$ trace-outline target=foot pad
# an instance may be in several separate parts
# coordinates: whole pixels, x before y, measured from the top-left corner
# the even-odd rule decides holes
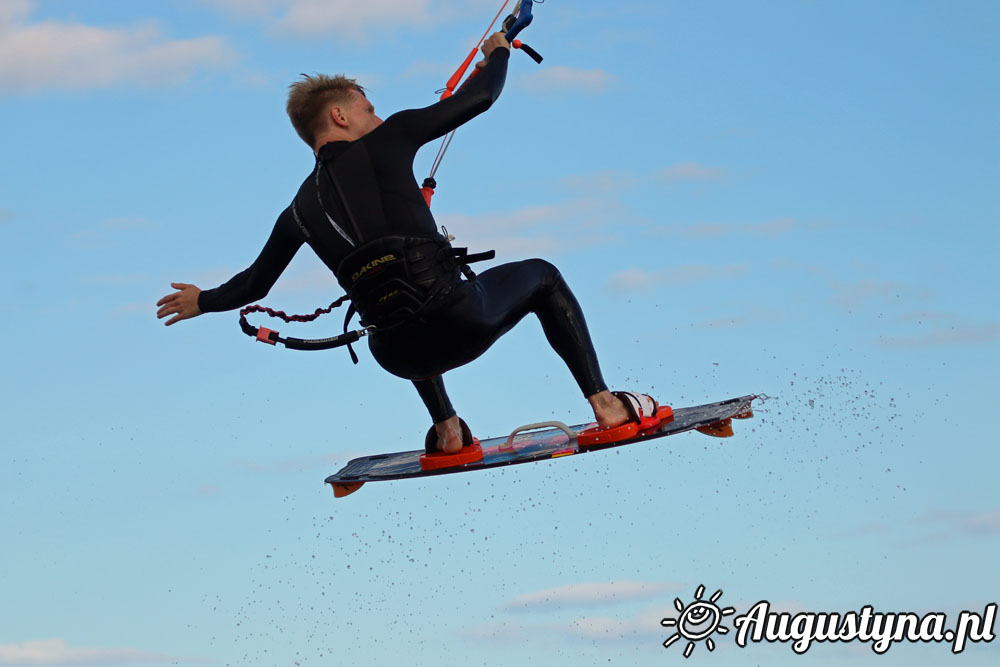
[[[656,414],[652,416],[642,418],[640,423],[628,422],[618,426],[605,429],[600,427],[594,427],[580,432],[577,436],[577,444],[583,448],[591,446],[613,443],[628,439],[658,426],[665,421],[673,420],[673,411],[671,407],[663,405],[658,407]]]
[[[442,452],[426,453],[420,456],[420,466],[423,471],[430,471],[459,466],[480,461],[484,458],[483,451],[477,439],[472,445],[463,446],[461,450],[453,454],[449,454]]]

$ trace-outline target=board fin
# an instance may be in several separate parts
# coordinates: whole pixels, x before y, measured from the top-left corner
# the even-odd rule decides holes
[[[353,493],[359,489],[364,485],[364,482],[347,483],[341,482],[331,483],[336,498],[344,497]]]
[[[696,427],[697,431],[709,436],[723,438],[732,437],[734,434],[730,417],[726,419],[703,426]]]

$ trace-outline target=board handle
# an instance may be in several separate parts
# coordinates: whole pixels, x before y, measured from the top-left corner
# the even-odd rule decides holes
[[[509,451],[513,449],[513,441],[516,435],[521,432],[545,428],[555,428],[563,431],[571,440],[576,437],[576,433],[571,430],[565,423],[558,421],[548,421],[546,422],[534,423],[521,426],[512,431],[505,443],[499,447],[499,451]]]

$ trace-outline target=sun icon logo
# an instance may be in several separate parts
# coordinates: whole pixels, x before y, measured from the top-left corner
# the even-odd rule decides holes
[[[680,615],[677,619],[665,618],[660,621],[664,627],[676,627],[676,632],[663,642],[665,649],[681,638],[689,640],[683,654],[685,658],[691,657],[696,642],[704,639],[709,651],[714,651],[716,642],[709,636],[716,632],[723,635],[729,632],[728,628],[720,625],[724,617],[735,613],[735,609],[731,607],[720,609],[716,603],[723,594],[720,589],[707,601],[701,600],[706,588],[701,584],[696,591],[694,601],[685,606],[679,598],[675,598],[674,605]]]

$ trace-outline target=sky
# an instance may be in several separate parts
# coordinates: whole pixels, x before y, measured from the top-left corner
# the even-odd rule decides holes
[[[154,303],[177,281],[213,288],[250,264],[314,161],[284,116],[286,87],[302,73],[348,73],[366,87],[379,115],[430,104],[499,8],[488,1],[314,0],[0,0],[0,268],[5,286],[0,483],[0,666],[405,664],[412,665],[997,665],[1000,641],[974,643],[955,655],[948,643],[897,642],[882,656],[863,641],[816,644],[800,655],[786,642],[737,643],[733,620],[761,601],[786,613],[941,613],[949,622],[1000,601],[1000,453],[993,417],[1000,347],[1000,89],[999,4],[984,0],[829,0],[606,2],[547,0],[521,38],[546,57],[541,65],[513,52],[505,91],[492,109],[460,129],[439,172],[434,217],[472,251],[497,249],[497,263],[539,256],[556,263],[581,302],[611,388],[645,391],[678,408],[752,393],[767,397],[728,440],[685,434],[589,455],[496,470],[374,484],[336,501],[323,479],[357,456],[419,448],[430,421],[411,386],[381,370],[362,346],[357,367],[343,350],[309,354],[258,345],[240,333],[235,312],[207,315],[165,328]],[[537,420],[586,421],[591,415],[570,376],[530,315],[480,359],[445,376],[454,404],[479,437],[497,436]],[[262,303],[291,312],[308,312],[342,295],[332,275],[304,248]],[[696,641],[689,659],[661,621],[718,591],[730,633]],[[340,316],[278,328],[283,334],[321,338],[341,330]],[[437,144],[422,148],[413,167],[420,181],[430,168]]]

